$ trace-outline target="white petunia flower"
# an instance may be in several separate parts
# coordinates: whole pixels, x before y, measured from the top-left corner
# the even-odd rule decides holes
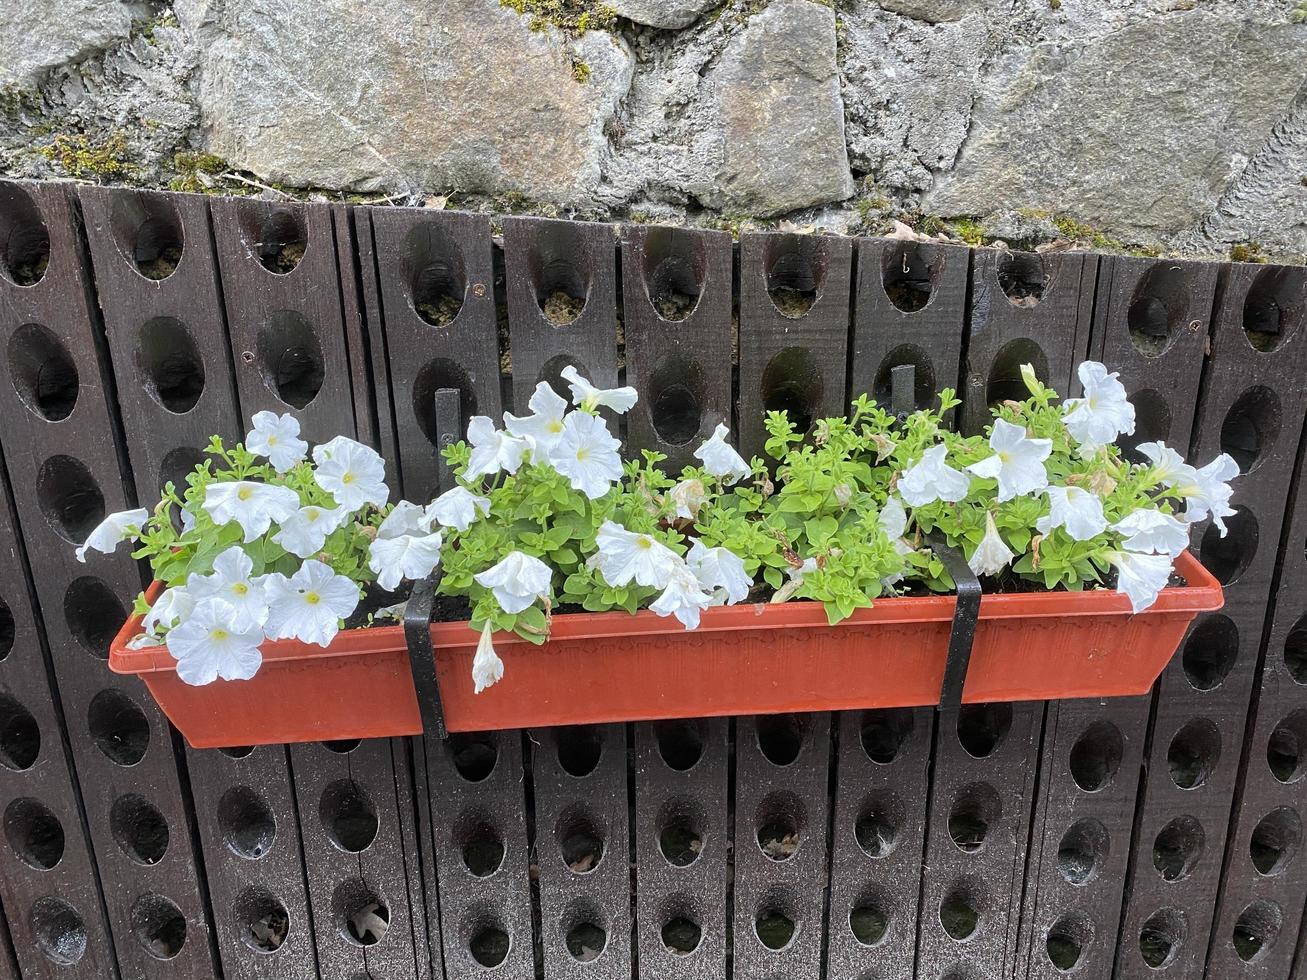
[[[489,498],[477,495],[461,486],[456,486],[437,497],[425,510],[424,517],[428,522],[438,523],[442,526],[464,531],[481,516],[488,515],[491,507],[491,502]]]
[[[390,493],[385,483],[385,465],[381,456],[368,446],[343,436],[337,436],[327,443],[314,448],[313,457],[316,467],[314,477],[317,484],[329,493],[350,514],[370,503],[378,507],[384,506]]]
[[[404,578],[417,581],[428,576],[440,562],[442,538],[440,531],[422,536],[405,534],[395,537],[377,538],[369,546],[369,567],[377,576],[378,585],[389,592],[395,590]]]
[[[1186,524],[1173,516],[1152,508],[1143,508],[1135,510],[1113,525],[1113,529],[1124,536],[1123,547],[1129,551],[1177,556],[1187,548],[1189,541],[1189,530]]]
[[[472,448],[464,478],[472,482],[481,477],[494,474],[502,470],[514,475],[531,445],[527,440],[516,438],[504,431],[496,429],[492,420],[487,416],[474,416],[469,421],[467,431],[468,441]]]
[[[214,482],[206,487],[203,508],[218,526],[235,521],[244,531],[244,542],[248,543],[263,535],[274,521],[279,524],[288,519],[298,511],[300,504],[299,496],[295,491],[287,487],[247,481]]]
[[[979,477],[998,480],[997,502],[1001,503],[1017,496],[1037,492],[1048,485],[1048,477],[1044,462],[1052,452],[1052,441],[1048,439],[1033,439],[1027,437],[1025,428],[1002,419],[995,419],[988,444],[995,454],[966,468]]]
[[[1179,482],[1187,482],[1193,478],[1195,471],[1178,452],[1167,446],[1161,440],[1139,444],[1135,449],[1152,461],[1152,473],[1156,481],[1171,488]]]
[[[1080,445],[1081,454],[1085,455],[1102,446],[1112,443],[1120,434],[1133,434],[1135,427],[1135,409],[1128,400],[1124,386],[1119,382],[1117,373],[1109,373],[1103,364],[1086,360],[1080,364],[1077,372],[1085,393],[1084,397],[1065,399],[1063,403],[1069,411],[1063,420],[1067,429]]]
[[[1228,533],[1223,518],[1235,515],[1236,510],[1228,505],[1233,491],[1228,482],[1239,475],[1238,464],[1227,454],[1223,453],[1212,462],[1185,475],[1186,479],[1177,481],[1171,488],[1186,499],[1184,519],[1187,523],[1194,523],[1211,515],[1213,524],[1219,528],[1222,538]]]
[[[196,598],[183,586],[175,586],[164,591],[158,598],[142,618],[141,628],[144,634],[152,638],[161,637],[165,631],[170,630],[182,620],[189,616],[196,604]]]
[[[938,500],[957,502],[966,497],[970,487],[970,478],[964,473],[948,465],[946,461],[947,446],[937,445],[926,450],[918,462],[903,472],[897,483],[897,489],[904,502],[911,506],[923,506]]]
[[[698,628],[702,611],[714,603],[711,595],[703,589],[696,575],[688,567],[682,566],[673,573],[661,595],[648,607],[660,617],[675,616],[688,631]]]
[[[605,495],[613,483],[621,479],[622,467],[619,454],[620,442],[611,435],[602,419],[584,412],[574,412],[567,416],[562,434],[550,454],[549,463],[561,474],[568,478],[571,486],[593,500]]]
[[[328,509],[314,505],[302,507],[282,523],[281,529],[271,539],[289,552],[302,559],[318,554],[322,550],[329,535],[343,525],[348,515],[343,507]]]
[[[110,514],[93,529],[82,544],[76,549],[75,556],[79,562],[85,563],[87,550],[94,550],[109,554],[116,550],[117,545],[123,541],[136,536],[149,518],[149,512],[145,507],[131,510]]]
[[[339,631],[339,621],[347,618],[354,612],[360,597],[359,586],[346,576],[338,574],[322,562],[312,559],[307,561],[289,578],[278,572],[263,576],[265,595],[269,608],[264,630],[271,639],[294,638],[306,643],[327,647]]]
[[[675,484],[667,493],[668,498],[673,504],[676,517],[684,519],[696,519],[700,510],[707,500],[707,495],[702,481],[695,479],[686,479]]]
[[[246,435],[245,448],[252,453],[267,458],[278,473],[284,473],[306,457],[309,443],[300,438],[300,424],[289,412],[279,416],[267,410],[256,413],[252,418],[253,429]]]
[[[1139,613],[1152,605],[1160,592],[1167,585],[1172,569],[1171,557],[1164,555],[1152,555],[1126,551],[1113,551],[1108,558],[1118,571],[1117,591],[1123,593],[1130,599],[1133,613]]]
[[[399,537],[405,535],[424,535],[430,533],[434,518],[428,515],[428,511],[411,501],[400,500],[390,511],[377,528],[377,539],[386,539]]]
[[[592,412],[601,407],[607,408],[618,414],[623,414],[633,408],[639,398],[635,388],[629,386],[613,389],[599,389],[580,374],[574,366],[569,365],[560,372],[562,378],[568,382],[573,399],[573,403],[587,412]]]
[[[548,382],[540,381],[527,404],[533,414],[525,417],[518,417],[504,412],[505,427],[511,436],[530,441],[534,446],[533,458],[537,461],[544,461],[563,432],[563,424],[569,403],[554,391]]]
[[[208,598],[198,603],[189,616],[168,634],[166,644],[170,654],[177,661],[176,673],[184,683],[196,686],[208,684],[219,678],[226,680],[246,680],[254,676],[263,662],[259,647],[265,636],[258,625],[247,622],[223,599]]]
[[[1040,534],[1047,535],[1055,528],[1063,527],[1071,538],[1080,541],[1088,540],[1102,533],[1108,527],[1101,500],[1095,495],[1079,487],[1050,486],[1045,489],[1050,505],[1050,513],[1037,519],[1036,527]]]
[[[721,479],[729,486],[749,476],[752,471],[750,465],[743,458],[726,440],[730,429],[723,423],[718,423],[712,436],[694,451],[693,455],[703,462],[704,469],[712,475]]]
[[[495,651],[492,642],[492,627],[488,621],[482,630],[472,665],[472,676],[474,683],[474,693],[479,694],[503,678],[504,664]]]
[[[214,559],[212,573],[207,575],[189,575],[186,587],[187,591],[196,603],[208,598],[221,598],[246,622],[261,626],[268,612],[262,581],[252,578],[253,560],[240,546],[231,546]]]
[[[519,551],[513,551],[494,566],[474,576],[476,582],[492,591],[501,608],[507,613],[515,614],[529,607],[538,599],[548,597],[551,588],[552,572],[548,565],[539,559]]]
[[[634,580],[638,585],[664,590],[675,571],[684,564],[680,556],[649,534],[632,532],[611,521],[604,521],[596,536],[596,553],[592,559],[598,566],[602,577],[610,586],[624,587]]]
[[[686,564],[693,573],[701,589],[710,595],[712,605],[733,605],[747,598],[753,584],[744,567],[743,561],[734,553],[723,547],[707,547],[696,538],[685,558]]]
[[[899,497],[891,495],[879,512],[878,519],[879,525],[886,535],[893,541],[901,539],[906,532],[907,526],[907,514]]]
[[[139,633],[131,639],[125,644],[125,648],[129,650],[137,650],[161,646],[165,645],[165,640],[158,636],[147,633]]]
[[[1004,542],[996,526],[992,513],[987,513],[985,534],[967,564],[977,576],[994,575],[1005,569],[1016,555]]]

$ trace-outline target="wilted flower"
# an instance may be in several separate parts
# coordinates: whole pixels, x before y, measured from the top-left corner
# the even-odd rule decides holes
[[[1139,613],[1152,605],[1160,592],[1167,585],[1172,569],[1172,561],[1168,555],[1155,555],[1126,551],[1113,551],[1108,558],[1118,571],[1117,591],[1123,593],[1130,599],[1133,613]]]
[[[131,510],[110,514],[93,529],[82,544],[76,549],[75,558],[84,564],[87,550],[94,550],[108,554],[113,552],[119,543],[136,535],[149,518],[149,512],[145,507]]]
[[[475,582],[492,591],[501,608],[506,613],[515,614],[529,607],[538,599],[548,597],[551,585],[552,571],[542,560],[519,551],[514,551],[492,567],[474,576]]]
[[[328,566],[312,559],[307,561],[289,578],[280,573],[272,573],[263,577],[265,596],[269,609],[264,629],[270,639],[294,638],[306,643],[327,647],[339,630],[339,621],[348,618],[357,606],[360,594],[358,585],[347,577],[336,573]]]
[[[1004,542],[998,530],[992,513],[987,513],[985,534],[967,563],[976,576],[986,575],[994,575],[1005,569],[1016,555]]]
[[[284,473],[306,457],[309,443],[300,438],[300,424],[289,412],[279,416],[267,410],[256,413],[252,418],[252,430],[246,435],[245,446],[250,453],[267,458],[278,473]]]
[[[1109,373],[1103,364],[1086,360],[1079,365],[1078,375],[1085,392],[1084,398],[1066,398],[1062,404],[1070,410],[1063,419],[1067,429],[1080,445],[1082,456],[1113,442],[1120,435],[1133,433],[1135,426],[1135,412],[1116,373]]]
[[[591,499],[601,498],[622,475],[622,466],[619,454],[620,442],[611,435],[602,419],[583,412],[573,412],[566,418],[562,434],[550,454],[549,461],[557,471],[568,478],[572,487]]]
[[[1189,528],[1185,523],[1154,508],[1140,508],[1132,512],[1113,525],[1113,529],[1125,536],[1122,544],[1125,549],[1138,552],[1164,554],[1174,557],[1185,550],[1189,542]]]
[[[473,493],[462,486],[456,486],[438,496],[425,510],[423,518],[460,531],[465,531],[478,517],[478,512],[483,516],[489,513],[491,506],[490,499]]]
[[[504,665],[494,649],[492,639],[492,626],[488,621],[481,631],[472,666],[472,676],[474,683],[474,693],[479,694],[503,678]]]
[[[297,492],[287,487],[249,481],[215,482],[207,486],[203,506],[216,525],[222,525],[235,521],[243,530],[245,543],[251,542],[265,533],[274,521],[280,523],[288,519],[299,509],[300,501]]]
[[[1071,538],[1080,541],[1088,540],[1102,533],[1108,527],[1101,500],[1095,495],[1079,487],[1050,486],[1045,489],[1050,505],[1050,513],[1037,519],[1036,527],[1040,534],[1047,535],[1055,528],[1062,527]]]
[[[685,562],[696,578],[701,588],[710,595],[713,605],[738,603],[747,598],[753,584],[746,572],[741,558],[724,547],[708,547],[696,538],[685,558]]]
[[[694,451],[693,455],[702,461],[704,469],[709,473],[730,485],[748,476],[752,471],[750,466],[726,440],[730,429],[723,423],[719,423],[715,428],[713,435]]]
[[[404,578],[416,581],[426,578],[440,562],[442,538],[440,532],[418,536],[407,534],[383,538],[379,536],[370,544],[368,566],[377,576],[378,585],[389,592],[395,590]]]
[[[663,617],[673,615],[689,630],[698,629],[702,610],[713,604],[712,597],[702,589],[700,582],[693,571],[682,564],[672,573],[662,594],[650,606],[650,610]]]
[[[700,509],[707,500],[707,495],[702,481],[695,479],[686,479],[675,484],[667,493],[668,499],[672,502],[676,517],[684,519],[696,519]]]
[[[957,502],[966,497],[970,487],[970,478],[964,473],[948,465],[946,461],[948,449],[943,445],[936,445],[926,450],[920,461],[906,470],[898,480],[897,489],[904,502],[913,507],[926,505],[938,500]]]
[[[522,417],[514,416],[506,412],[504,418],[506,429],[512,436],[530,441],[534,446],[533,458],[539,461],[546,460],[562,433],[564,420],[568,407],[567,401],[555,392],[548,382],[540,381],[527,404],[533,415]]]
[[[240,617],[230,605],[220,598],[209,598],[198,603],[187,618],[168,633],[166,642],[169,652],[177,662],[176,673],[183,682],[190,685],[206,685],[219,678],[226,680],[246,680],[254,676],[263,662],[259,647],[264,638],[262,628]]]
[[[314,448],[313,457],[316,467],[314,477],[319,486],[333,496],[350,514],[369,504],[382,508],[388,499],[389,491],[385,483],[385,466],[382,457],[374,450],[354,440],[338,435],[327,443]]]
[[[635,388],[629,386],[613,389],[599,389],[580,374],[574,366],[569,365],[560,372],[561,377],[568,382],[573,398],[573,403],[586,412],[592,412],[601,407],[609,409],[618,414],[623,414],[633,408],[639,398]]]
[[[496,429],[492,420],[486,416],[474,416],[468,421],[467,436],[472,449],[463,478],[470,481],[502,471],[512,474],[518,470],[531,444],[526,440],[515,437],[505,431]]]
[[[1052,452],[1052,441],[1048,439],[1033,439],[1027,437],[1025,428],[1000,418],[994,421],[989,440],[993,455],[967,467],[970,472],[983,478],[996,479],[998,484],[997,502],[1001,503],[1017,496],[1039,491],[1048,485],[1048,478],[1044,462]]]

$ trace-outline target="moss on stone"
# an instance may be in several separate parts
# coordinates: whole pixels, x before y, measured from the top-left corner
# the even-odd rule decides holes
[[[204,177],[211,177],[221,174],[229,169],[225,160],[215,154],[200,152],[179,152],[174,155],[173,164],[178,173],[169,182],[169,189],[176,191],[198,193],[213,192],[216,181],[211,180],[206,181]]]
[[[573,79],[579,83],[585,83],[591,77],[592,71],[591,66],[582,59],[573,58],[571,62],[571,72]]]
[[[1260,243],[1253,241],[1231,245],[1229,253],[1230,261],[1238,263],[1255,263],[1263,264],[1269,261]]]
[[[114,131],[105,141],[93,143],[83,134],[57,134],[50,143],[37,151],[41,156],[58,166],[70,177],[89,180],[109,180],[126,178],[136,171],[137,167],[128,160],[129,151],[126,136],[120,131]]]
[[[943,230],[948,234],[960,239],[970,246],[977,247],[983,245],[987,237],[980,222],[972,218],[964,217],[945,222]],[[923,232],[930,234],[935,234],[935,232],[926,231],[923,226]]]
[[[615,25],[618,14],[613,8],[603,3],[586,0],[500,0],[500,5],[529,18],[529,28],[534,32],[542,31],[552,26],[571,38],[592,30],[611,31]]]
[[[1077,243],[1085,244],[1096,250],[1103,251],[1123,252],[1127,250],[1124,243],[1107,235],[1093,226],[1066,216],[1053,216],[1051,220],[1053,224],[1064,238]]]

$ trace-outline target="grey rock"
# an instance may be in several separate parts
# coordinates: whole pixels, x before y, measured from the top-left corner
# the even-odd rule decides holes
[[[122,0],[15,0],[4,5],[0,18],[0,86],[26,87],[34,84],[49,69],[84,58],[126,37],[130,32],[134,19],[149,16],[151,11],[145,4],[127,3]]]
[[[531,32],[527,20],[492,0],[449,0],[436,6],[421,0],[362,5],[352,0],[245,0],[190,7],[184,22],[193,23],[202,49],[199,102],[208,149],[267,179],[295,185],[364,190],[436,188],[499,194],[511,191],[552,203],[586,203],[599,181],[605,126],[630,82],[631,59],[624,41],[610,34],[590,32],[571,42],[552,29]],[[574,78],[575,66],[583,62],[591,71],[585,82]]]
[[[1046,43],[1007,53],[981,88],[969,135],[953,169],[926,198],[928,208],[944,214],[971,214],[1027,207],[1068,214],[1119,236],[1153,241],[1181,235],[1201,223],[1272,139],[1307,81],[1307,29],[1280,22],[1251,20],[1236,13],[1197,10],[1140,18],[1085,43]],[[1292,137],[1278,153],[1292,153]],[[1275,169],[1263,160],[1262,173]]]
[[[959,20],[971,10],[981,6],[979,0],[876,0],[884,10],[929,23],[935,23]]]
[[[717,0],[609,0],[608,4],[621,16],[638,23],[662,29],[679,29],[690,25],[706,11],[717,4]]]
[[[845,199],[854,193],[844,138],[844,122],[836,62],[834,11],[811,0],[775,0],[763,11],[750,18],[745,29],[731,40],[708,79],[722,162],[709,180],[692,189],[702,203],[722,210],[766,216]]]

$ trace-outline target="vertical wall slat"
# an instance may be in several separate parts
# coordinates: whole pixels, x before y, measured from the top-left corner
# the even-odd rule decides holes
[[[663,227],[627,226],[622,229],[622,287],[627,384],[637,387],[641,400],[627,416],[627,453],[650,449],[667,455],[665,466],[673,474],[694,461],[693,451],[721,423],[731,424],[732,360],[732,245],[728,234]]]
[[[0,317],[9,374],[20,383],[4,387],[4,456],[41,608],[113,932],[123,974],[147,977],[200,977],[214,974],[206,909],[199,885],[188,815],[169,725],[137,680],[112,675],[103,664],[109,642],[142,584],[139,570],[124,548],[113,555],[90,554],[85,565],[75,561],[73,551],[105,514],[126,508],[126,461],[119,458],[111,378],[93,309],[87,260],[79,232],[74,199],[66,186],[3,184],[4,209],[17,228],[6,235],[11,273],[15,244],[47,239],[50,261],[38,283],[27,286],[0,279]],[[113,833],[129,813],[142,813],[126,821],[130,828],[154,827],[148,838]]]
[[[852,240],[830,236],[759,233],[745,233],[740,242],[739,351],[739,450],[746,459],[762,453],[766,439],[765,412],[784,409],[799,432],[806,432],[816,419],[844,414],[847,376]]]

